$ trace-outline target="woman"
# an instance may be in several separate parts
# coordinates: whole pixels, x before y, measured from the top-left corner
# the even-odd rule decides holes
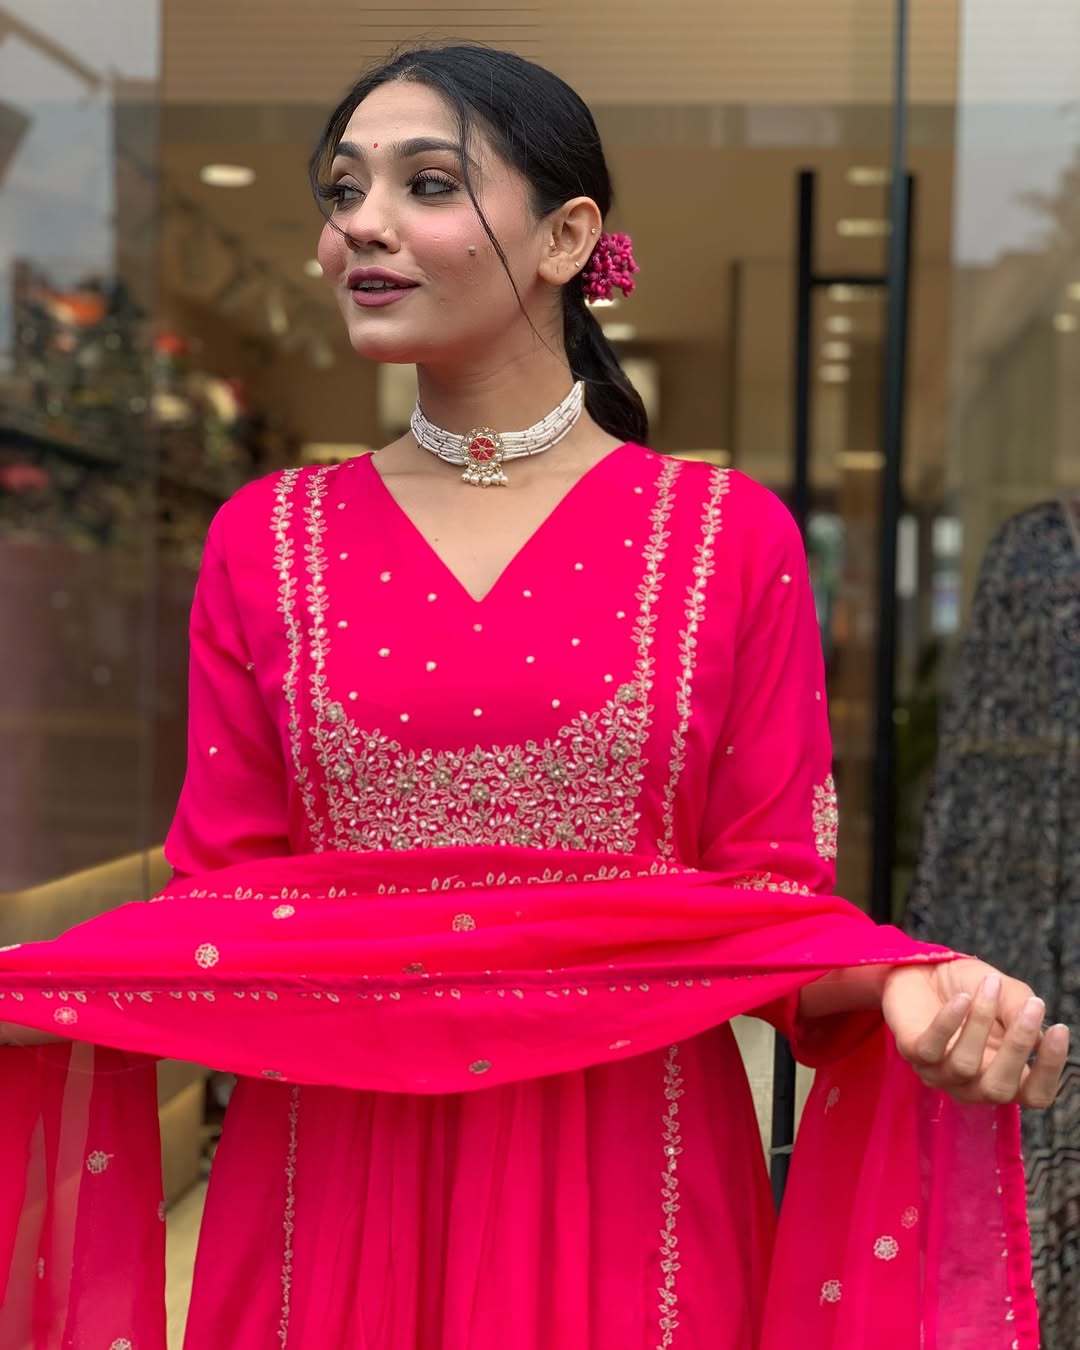
[[[331,116],[312,171],[327,216],[318,256],[360,356],[418,365],[420,397],[410,436],[341,468],[292,470],[244,489],[213,523],[193,614],[189,771],[166,851],[178,874],[160,906],[131,907],[38,952],[11,953],[1,987],[21,990],[17,1021],[41,1026],[64,1010],[69,1034],[130,1050],[201,1058],[240,1071],[208,1198],[187,1339],[189,1347],[326,1346],[391,1350],[593,1350],[1035,1344],[1018,1190],[1014,1111],[957,1108],[919,1083],[880,1031],[880,1013],[922,1081],[964,1103],[1051,1102],[1068,1043],[1024,985],[866,923],[831,896],[837,827],[819,645],[800,538],[771,495],[738,475],[663,459],[644,449],[646,416],[584,300],[633,283],[627,240],[603,233],[612,193],[595,124],[577,96],[550,73],[504,52],[453,47],[405,54],[361,81]],[[753,1009],[784,1027],[822,1071],[777,1245],[752,1108],[727,1020]],[[126,1159],[116,1108],[106,1105],[79,1185],[81,1214]],[[79,972],[80,1006],[38,1004],[68,972]],[[108,1259],[74,1222],[72,1244],[99,1279]],[[70,1296],[59,1325],[106,1329],[85,1295],[73,1315]],[[131,1325],[150,1314],[127,1297]],[[991,1224],[994,1260],[978,1257]],[[941,1177],[972,1198],[957,1206]]]

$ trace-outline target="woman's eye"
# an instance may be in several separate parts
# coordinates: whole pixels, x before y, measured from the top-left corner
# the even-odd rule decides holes
[[[319,195],[322,200],[329,201],[336,208],[355,203],[363,195],[361,189],[353,185],[342,183],[320,185]]]
[[[456,190],[457,186],[455,181],[443,175],[431,172],[427,172],[416,175],[410,185],[415,195],[422,197],[435,197],[449,194]]]

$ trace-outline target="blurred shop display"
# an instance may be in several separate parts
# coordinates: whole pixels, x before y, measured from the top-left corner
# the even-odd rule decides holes
[[[139,548],[149,509],[155,511],[163,558],[196,566],[209,520],[218,504],[245,482],[287,461],[295,447],[278,419],[254,406],[242,379],[214,373],[200,366],[198,341],[172,331],[153,332],[148,318],[119,282],[91,277],[72,285],[59,285],[42,270],[20,262],[13,267],[14,337],[10,367],[0,378],[0,537],[69,545],[80,550],[117,546]]]

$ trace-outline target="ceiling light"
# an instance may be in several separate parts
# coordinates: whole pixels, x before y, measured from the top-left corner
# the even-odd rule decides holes
[[[323,276],[323,268],[317,258],[311,258],[304,262],[303,266],[303,270],[306,275],[313,278],[319,278]]]
[[[847,383],[850,379],[850,370],[846,365],[838,364],[826,364],[819,367],[818,374],[819,378],[823,383],[838,384]]]
[[[612,342],[630,341],[634,339],[637,331],[634,325],[628,323],[616,322],[601,325],[602,331],[605,337]]]
[[[883,166],[862,166],[853,166],[847,170],[846,177],[849,184],[860,187],[882,186],[890,182],[890,171]]]
[[[1064,334],[1071,334],[1080,330],[1080,316],[1066,312],[1061,312],[1054,315],[1052,320],[1053,326],[1057,332]]]
[[[199,172],[200,180],[207,185],[218,187],[236,188],[250,186],[255,180],[255,171],[247,166],[222,163],[204,165]]]
[[[885,288],[868,283],[862,285],[836,284],[829,285],[826,289],[828,301],[835,303],[853,303],[873,299]]]
[[[825,319],[824,326],[827,333],[838,335],[850,334],[853,330],[855,324],[850,317],[842,315],[832,315]]]
[[[837,455],[837,466],[846,471],[879,471],[885,467],[885,455],[878,451],[846,451]]]
[[[890,224],[888,220],[877,218],[843,218],[838,220],[836,228],[839,235],[845,238],[868,238],[881,237],[890,233]]]
[[[845,362],[850,358],[852,351],[851,343],[844,341],[826,341],[822,346],[822,356],[828,362]]]

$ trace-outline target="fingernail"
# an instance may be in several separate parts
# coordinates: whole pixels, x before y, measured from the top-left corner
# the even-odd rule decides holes
[[[997,972],[993,972],[986,976],[982,985],[982,994],[986,999],[996,1001],[1000,994],[1001,990],[1001,975]]]
[[[965,1012],[973,999],[969,993],[963,992],[955,996],[949,1003],[949,1010],[955,1014],[961,1014]]]
[[[1028,1029],[1037,1029],[1041,1027],[1045,1009],[1044,1003],[1040,998],[1032,997],[1027,1000],[1020,1014],[1021,1021]]]

